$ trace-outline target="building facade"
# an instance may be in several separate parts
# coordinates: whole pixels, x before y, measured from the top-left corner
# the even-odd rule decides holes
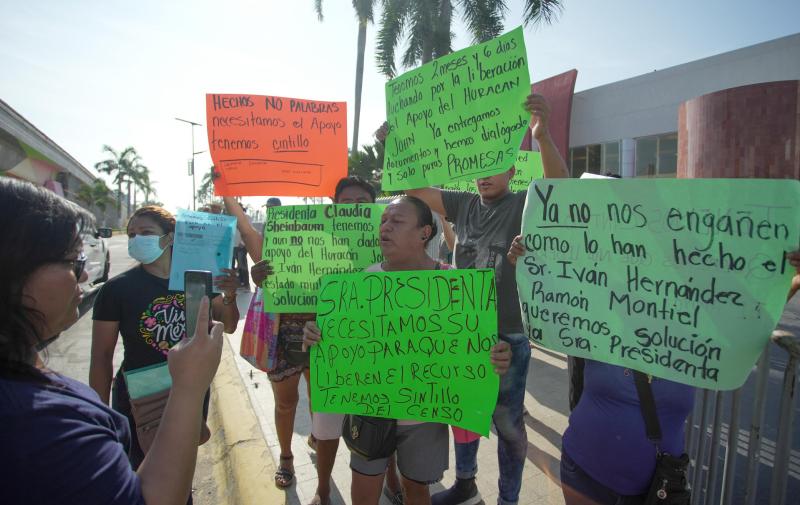
[[[694,98],[732,88],[776,81],[800,80],[800,33],[770,41],[575,93],[572,101],[568,163],[572,176],[579,177],[583,172],[619,174],[624,177],[675,177],[678,170],[678,152],[679,110],[682,104]]]

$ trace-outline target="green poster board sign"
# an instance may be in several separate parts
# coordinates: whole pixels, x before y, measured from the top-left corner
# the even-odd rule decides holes
[[[523,33],[521,27],[497,38],[439,58],[388,82],[386,86],[386,107],[389,132],[385,144],[385,158],[382,186],[385,190],[411,189],[443,184],[460,179],[470,180],[503,172],[511,167],[531,118],[523,106],[531,88]]]
[[[519,151],[514,165],[515,169],[515,174],[509,184],[511,192],[527,191],[531,181],[543,178],[544,171],[540,152],[528,151]],[[477,188],[475,180],[461,180],[444,185],[441,189],[477,193]]]
[[[440,422],[457,426],[488,436],[499,388],[499,379],[490,363],[490,349],[497,341],[496,292],[493,269],[477,270],[444,270],[330,275],[323,278],[317,309],[317,322],[322,332],[322,341],[311,350],[311,395],[313,411],[357,414],[405,420]]]
[[[798,249],[800,225],[800,185],[797,181],[737,179],[653,180],[544,180],[530,186],[523,218],[523,238],[526,254],[518,260],[516,273],[525,329],[530,340],[557,351],[630,368],[688,385],[717,390],[733,390],[743,384],[782,314],[793,270],[785,258],[785,253]]]
[[[269,260],[275,273],[268,277],[263,283],[264,311],[282,313],[311,313],[315,311],[320,279],[326,274],[360,271],[372,264],[382,261],[379,244],[379,231],[381,216],[386,205],[374,204],[331,204],[269,207],[264,228],[263,258]]]

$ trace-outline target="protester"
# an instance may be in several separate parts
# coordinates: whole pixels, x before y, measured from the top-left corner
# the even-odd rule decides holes
[[[307,386],[309,381],[307,364],[293,365],[287,361],[284,351],[284,342],[288,339],[302,338],[303,327],[307,321],[313,321],[317,315],[311,314],[278,314],[278,334],[269,343],[275,357],[267,373],[271,382],[276,401],[275,416],[275,424],[281,450],[279,470],[275,474],[276,484],[280,487],[288,487],[294,481],[293,455],[291,448],[291,442],[297,405],[299,398],[297,390],[301,373],[305,375]],[[262,252],[263,236],[243,217],[243,213],[237,213],[232,210],[235,202],[227,197],[224,202],[230,213],[237,216],[237,223],[250,255],[256,263],[250,270],[254,283],[260,286],[268,275],[272,275],[272,268],[267,260],[262,260]],[[319,480],[317,495],[314,499],[314,503],[326,503],[330,493],[330,478],[339,444],[338,436],[332,440],[325,438],[319,439],[313,431],[308,443],[317,451],[317,469]],[[360,177],[352,176],[341,179],[337,184],[333,200],[336,204],[374,203],[376,195],[374,187]],[[394,489],[398,491],[399,485],[395,478]]]
[[[656,465],[656,451],[651,440],[647,436],[633,370],[584,358],[583,392],[575,408],[569,416],[569,425],[563,436],[561,460],[561,483],[566,505],[642,505],[651,483]],[[684,431],[685,422],[692,409],[696,388],[664,379],[648,376],[654,399],[661,432],[660,450],[674,456],[684,453],[685,438]],[[521,236],[516,236],[508,253],[508,259],[513,265],[525,253]],[[790,263],[799,273],[793,278],[789,293],[791,299],[796,281],[800,280],[800,250],[786,255]]]
[[[523,469],[527,450],[527,437],[523,419],[525,388],[530,356],[530,346],[523,332],[514,269],[505,257],[513,238],[519,233],[526,192],[512,193],[508,185],[515,173],[513,166],[508,172],[476,180],[478,194],[429,188],[408,190],[407,194],[419,198],[454,225],[456,237],[454,255],[456,268],[495,268],[498,297],[498,328],[501,339],[511,345],[513,355],[509,373],[501,378],[497,407],[493,418],[498,435],[498,457],[500,473],[498,503],[502,505],[514,505],[518,502]],[[475,482],[479,439],[469,443],[455,443],[456,463],[456,483],[451,488],[433,496],[432,501],[435,505],[475,504],[482,501]],[[551,137],[548,128],[550,110],[545,98],[532,93],[526,100],[525,107],[533,116],[532,134],[539,144],[545,177],[567,177],[568,170]],[[386,125],[378,132],[379,138],[385,136]]]
[[[190,492],[197,454],[203,398],[219,364],[223,341],[222,324],[214,323],[210,331],[207,310],[200,310],[194,337],[173,347],[168,357],[173,386],[155,441],[137,471],[133,471],[125,453],[131,434],[125,418],[108,407],[88,386],[49,370],[39,352],[78,319],[82,292],[78,284],[87,278],[80,234],[93,226],[94,218],[88,212],[43,188],[7,177],[0,179],[0,214],[5,239],[0,242],[0,317],[4,321],[0,329],[0,445],[3,451],[0,468],[3,477],[2,502],[11,504],[64,505],[76,504],[153,505],[185,503]]]
[[[451,267],[431,258],[426,252],[426,246],[438,232],[430,209],[422,200],[404,195],[388,205],[381,218],[380,241],[384,262],[375,264],[367,268],[367,272],[409,271],[447,269]],[[446,426],[438,423],[398,420],[397,433],[397,465],[402,476],[405,503],[412,505],[430,504],[428,485],[439,481],[448,466],[448,456],[449,438]],[[351,453],[352,486],[351,497],[353,505],[377,505],[381,494],[381,489],[389,458],[383,458],[369,461],[355,453]],[[319,435],[337,439],[341,436],[343,415],[315,413],[313,421],[315,430]],[[505,374],[511,358],[509,345],[501,341],[492,348],[491,357],[496,373]],[[316,345],[321,338],[320,330],[314,321],[307,323],[304,333],[304,343],[308,346]]]
[[[136,210],[129,220],[127,228],[129,256],[141,263],[107,282],[100,290],[95,301],[93,315],[92,344],[89,383],[104,403],[108,404],[110,392],[112,408],[128,418],[132,434],[129,456],[134,469],[141,464],[144,454],[138,439],[127,386],[123,373],[165,362],[171,348],[180,342],[185,334],[185,299],[183,293],[168,290],[175,226],[175,216],[159,206],[146,206]],[[213,318],[223,321],[225,332],[234,333],[240,318],[235,296],[238,283],[234,270],[224,269],[225,275],[216,277],[213,282],[223,295],[213,297],[211,303]],[[121,334],[124,351],[122,364],[114,377],[113,364],[114,349]],[[207,413],[208,394],[203,407],[204,417]],[[203,442],[210,436],[204,428]]]

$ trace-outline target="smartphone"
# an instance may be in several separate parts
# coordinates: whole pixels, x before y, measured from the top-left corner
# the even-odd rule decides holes
[[[212,294],[212,274],[210,271],[194,270],[187,270],[184,275],[185,303],[185,311],[186,319],[185,323],[186,331],[186,335],[190,338],[195,334],[197,319],[202,298],[206,295],[209,299],[209,321],[211,309],[210,301]]]

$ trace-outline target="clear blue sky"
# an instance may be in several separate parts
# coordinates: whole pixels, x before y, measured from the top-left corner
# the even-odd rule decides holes
[[[172,209],[190,204],[192,182],[185,171],[191,148],[189,126],[173,120],[175,116],[205,123],[204,96],[206,92],[267,94],[316,99],[347,101],[352,123],[357,26],[350,0],[324,0],[325,20],[318,23],[311,0],[140,1],[95,0],[0,0],[0,96],[87,167],[102,159],[101,145],[134,146],[152,171],[159,199]],[[553,26],[526,29],[526,42],[533,82],[572,68],[579,69],[577,91],[799,32],[800,1],[688,0],[655,2],[642,0],[564,0],[565,11]],[[383,78],[374,67],[374,37],[378,27],[370,25],[368,34],[360,142],[371,142],[371,133],[384,120]],[[506,28],[515,28],[522,14],[521,0],[510,0]],[[460,21],[455,21],[455,50],[470,44]],[[206,129],[196,128],[196,150],[207,150]],[[198,172],[212,164],[205,153],[197,158]]]

